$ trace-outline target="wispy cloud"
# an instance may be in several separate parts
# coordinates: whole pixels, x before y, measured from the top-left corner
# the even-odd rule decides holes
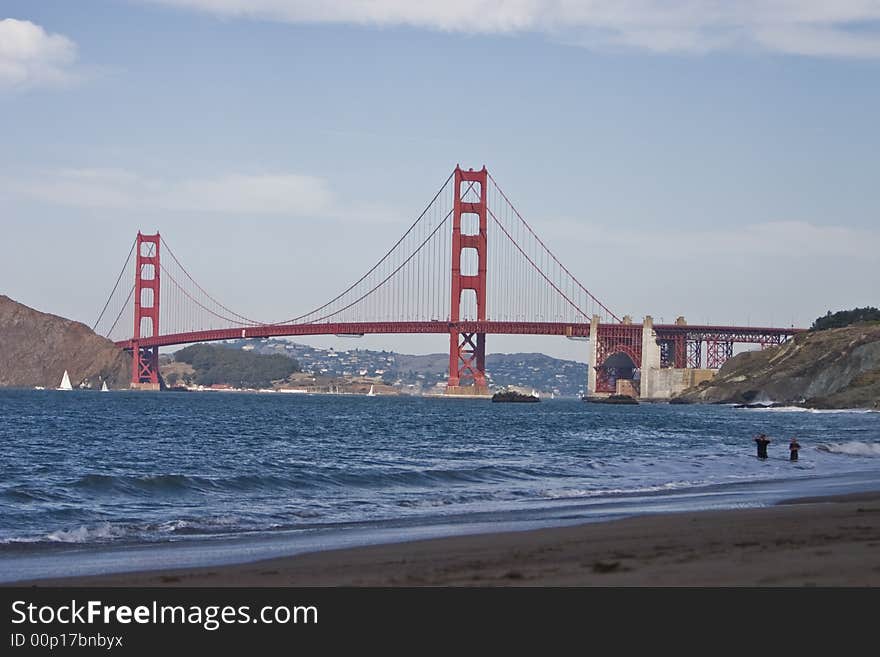
[[[585,47],[634,49],[661,52],[699,53],[719,50],[760,49],[789,54],[872,58],[880,56],[880,4],[875,0],[700,0],[447,0],[443,2],[414,2],[410,0],[141,0],[147,2],[213,13],[225,17],[245,17],[294,23],[341,23],[378,26],[409,26],[453,32],[485,34],[545,33]]]
[[[335,206],[333,196],[326,181],[318,177],[289,173],[257,175],[234,173],[209,178],[174,179],[151,177],[121,169],[67,169],[14,178],[0,178],[0,197],[23,198],[67,206],[100,209],[144,209],[170,211],[299,216],[328,216],[334,212]]]
[[[567,219],[559,219],[541,222],[551,244],[567,244],[566,248],[588,252],[624,253],[639,260],[662,260],[673,253],[676,258],[698,262],[711,252],[713,260],[733,261],[765,258],[806,261],[825,258],[843,258],[875,261],[880,248],[880,230],[858,228],[840,225],[823,225],[797,220],[772,221],[739,225],[734,227],[709,227],[691,230],[654,229],[643,227],[628,228],[617,223],[589,223]]]
[[[42,27],[29,21],[10,18],[0,20],[0,89],[18,89],[38,87],[67,85],[76,81],[78,77],[74,69],[77,58],[77,46],[73,41],[62,35],[49,33]]]

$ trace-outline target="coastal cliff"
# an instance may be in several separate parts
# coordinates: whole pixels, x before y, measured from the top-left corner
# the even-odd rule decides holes
[[[129,387],[131,363],[130,358],[110,341],[96,334],[82,323],[38,311],[0,294],[0,387],[57,387],[66,369],[73,386],[99,388],[105,379],[110,388]]]
[[[713,403],[762,403],[773,402],[817,408],[861,408],[880,409],[880,323],[858,324],[847,327],[802,333],[784,344],[761,351],[744,352],[728,360],[713,379],[683,392],[674,401]]]

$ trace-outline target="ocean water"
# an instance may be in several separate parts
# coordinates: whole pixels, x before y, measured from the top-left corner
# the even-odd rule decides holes
[[[880,413],[857,411],[811,412],[798,409],[737,409],[726,406],[615,406],[548,400],[538,404],[497,404],[476,400],[226,393],[114,393],[0,390],[0,581],[73,574],[241,561],[311,550],[421,537],[556,525],[649,513],[768,505],[793,497],[880,489]],[[772,438],[767,461],[758,461],[752,437],[762,431]],[[802,447],[798,463],[788,461],[788,439],[796,435]]]

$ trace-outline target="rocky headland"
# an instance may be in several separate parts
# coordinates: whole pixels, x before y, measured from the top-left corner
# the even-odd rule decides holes
[[[105,379],[109,388],[127,388],[131,377],[131,359],[111,341],[96,334],[84,324],[51,314],[40,312],[0,294],[0,387],[57,387],[67,369],[73,387],[100,388]]]
[[[684,392],[676,398],[676,402],[729,403],[747,404],[772,403],[824,409],[845,408],[880,409],[880,321],[824,330],[806,332],[781,345],[759,351],[744,352],[728,360],[714,378]]]

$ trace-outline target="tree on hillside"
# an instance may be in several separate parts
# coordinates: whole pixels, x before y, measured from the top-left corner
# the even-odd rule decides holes
[[[196,344],[174,353],[175,360],[191,365],[195,371],[195,379],[197,383],[208,386],[216,384],[225,384],[248,388],[269,387],[273,381],[286,379],[293,373],[300,370],[298,362],[283,355],[262,355],[238,349],[204,344]]]
[[[818,331],[848,326],[860,322],[869,322],[880,321],[880,310],[874,307],[866,307],[864,308],[856,308],[852,310],[840,311],[833,313],[829,310],[825,316],[817,318],[813,323],[809,330]]]

